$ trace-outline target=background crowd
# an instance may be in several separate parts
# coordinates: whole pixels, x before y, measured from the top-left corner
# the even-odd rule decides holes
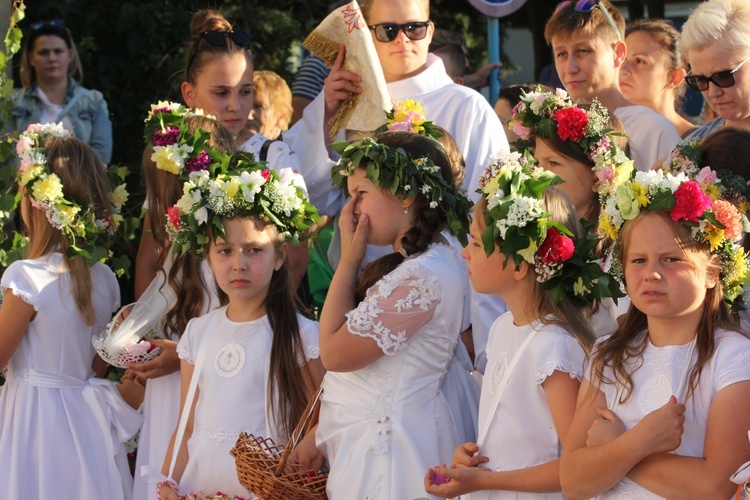
[[[559,87],[531,83],[503,88],[493,108],[479,92],[500,64],[471,65],[466,37],[440,27],[428,0],[371,0],[360,4],[394,108],[373,137],[354,138],[330,125],[348,99],[373,84],[347,68],[346,59],[362,56],[342,45],[331,67],[309,54],[291,80],[268,69],[254,34],[216,10],[192,13],[177,75],[179,97],[156,88],[139,146],[117,136],[121,99],[83,86],[84,69],[72,32],[62,20],[39,20],[25,26],[19,81],[4,130],[18,139],[18,213],[5,228],[23,228],[29,238],[27,259],[13,262],[2,276],[0,363],[8,380],[0,393],[0,463],[0,497],[47,496],[64,490],[80,498],[181,498],[179,494],[220,492],[228,498],[253,497],[236,475],[230,451],[242,431],[285,442],[311,399],[320,398],[320,421],[291,455],[294,463],[316,470],[326,461],[328,498],[520,498],[731,497],[737,488],[728,478],[750,455],[750,346],[742,304],[748,269],[742,242],[748,228],[750,129],[750,7],[743,0],[709,0],[700,4],[679,31],[666,19],[627,19],[608,0],[560,2],[549,15],[544,29]],[[95,357],[89,338],[103,330],[121,304],[120,295],[155,307],[155,297],[167,297],[144,356],[117,372]],[[131,241],[132,280],[120,280],[102,263],[122,226],[128,196],[125,185],[110,190],[102,165],[110,164],[115,148],[125,157],[137,150],[139,174],[127,185],[143,221],[139,237]],[[686,86],[704,96],[704,116],[688,117],[680,111]],[[61,447],[78,456],[77,463],[45,450],[61,433],[47,418],[64,427]],[[135,464],[127,464],[123,445],[140,430]],[[340,2],[329,5],[331,16],[352,7]],[[120,381],[115,385],[98,378],[109,372]]]

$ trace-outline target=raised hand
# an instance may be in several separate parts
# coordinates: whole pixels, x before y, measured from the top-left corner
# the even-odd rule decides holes
[[[326,124],[336,112],[342,103],[353,93],[360,93],[361,89],[359,85],[361,78],[358,74],[348,71],[342,69],[346,53],[346,48],[341,44],[337,58],[328,76],[324,81],[324,90],[326,109]]]

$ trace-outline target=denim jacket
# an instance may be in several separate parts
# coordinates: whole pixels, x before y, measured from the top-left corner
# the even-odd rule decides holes
[[[102,161],[107,164],[111,159],[113,141],[112,136],[112,127],[106,102],[99,91],[86,89],[69,77],[67,95],[63,104],[63,109],[57,121],[67,116],[73,126],[72,135],[89,144]],[[43,105],[35,85],[28,89],[14,89],[12,96],[12,116],[4,128],[4,132],[23,132],[30,124],[39,122],[43,109]]]

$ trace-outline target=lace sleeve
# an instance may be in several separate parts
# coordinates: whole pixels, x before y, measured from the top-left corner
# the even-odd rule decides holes
[[[406,348],[408,339],[417,332],[432,319],[435,309],[441,298],[440,282],[435,274],[420,275],[418,271],[422,267],[413,267],[409,270],[403,265],[384,277],[368,290],[367,297],[354,310],[347,313],[347,325],[350,332],[359,336],[373,338],[386,355],[392,356]]]

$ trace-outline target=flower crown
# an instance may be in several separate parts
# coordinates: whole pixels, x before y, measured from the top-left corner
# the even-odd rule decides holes
[[[79,255],[85,258],[90,265],[108,259],[111,240],[122,220],[121,211],[129,196],[124,183],[117,186],[110,194],[111,207],[106,218],[98,220],[91,204],[83,206],[64,197],[62,182],[58,176],[50,170],[45,156],[42,152],[46,138],[71,138],[70,132],[64,129],[62,123],[53,124],[49,123],[41,124],[30,124],[20,136],[16,145],[16,151],[20,159],[20,164],[17,180],[34,207],[43,210],[49,223],[64,234],[69,240],[70,244],[67,250],[68,259]]]
[[[563,181],[553,173],[535,166],[534,160],[527,151],[523,154],[516,152],[501,152],[495,156],[479,179],[479,187],[477,191],[487,203],[485,214],[486,228],[481,236],[486,255],[491,256],[499,242],[500,251],[506,256],[504,267],[511,258],[516,266],[525,261],[532,265],[543,288],[550,291],[554,301],[558,302],[572,290],[574,298],[586,303],[606,297],[617,298],[623,296],[618,283],[602,270],[594,254],[598,240],[586,230],[584,238],[574,241],[572,232],[565,226],[551,220],[551,215],[544,210],[543,191]]]
[[[671,152],[661,168],[666,172],[677,173],[683,172],[689,177],[696,180],[714,199],[721,197],[735,204],[742,213],[750,212],[750,185],[744,177],[736,174],[727,169],[713,170],[711,166],[700,167],[705,150],[697,138],[687,142],[678,144]]]
[[[614,138],[619,134],[606,128],[609,117],[608,110],[594,99],[587,111],[575,104],[562,88],[552,92],[542,92],[538,90],[523,95],[520,102],[514,108],[509,126],[521,138],[513,144],[518,151],[532,150],[534,146],[532,135],[537,135],[543,138],[558,137],[583,153],[594,163],[593,170],[597,178],[597,191],[601,194],[608,194],[618,185],[631,177],[634,170],[633,162],[615,144]]]
[[[152,104],[150,111],[145,121],[145,127],[144,136],[147,143],[152,150],[151,160],[155,162],[158,169],[177,175],[184,181],[188,180],[190,173],[205,170],[213,171],[212,165],[229,157],[220,154],[209,147],[210,133],[199,129],[192,133],[188,130],[186,119],[193,116],[205,116],[209,118],[214,118],[209,115],[205,115],[201,109],[191,110],[178,103],[166,101],[160,101],[156,104]]]
[[[421,102],[412,99],[408,99],[403,101],[395,103],[393,109],[386,113],[386,123],[374,131],[376,134],[381,132],[390,131],[408,131],[436,139],[442,136],[438,129],[434,126],[432,122],[425,119],[426,113],[424,107]]]
[[[305,231],[320,220],[315,207],[310,204],[302,189],[295,185],[291,179],[281,179],[276,172],[253,160],[253,155],[239,151],[227,159],[230,173],[222,172],[212,178],[207,170],[201,170],[191,173],[190,178],[183,186],[183,195],[176,204],[168,209],[166,226],[174,251],[182,254],[189,253],[202,258],[211,235],[215,238],[225,236],[222,217],[258,217],[274,225],[287,241],[295,243],[307,236]]]
[[[620,251],[619,237],[624,223],[635,218],[642,210],[659,210],[667,212],[673,221],[682,223],[691,229],[691,237],[694,241],[707,244],[711,252],[719,256],[721,269],[720,276],[723,284],[725,299],[731,307],[736,307],[735,301],[742,293],[742,284],[748,277],[748,269],[745,252],[739,244],[744,234],[750,227],[746,216],[738,210],[736,206],[722,198],[715,173],[704,171],[693,180],[684,172],[666,173],[661,169],[644,172],[637,172],[634,178],[617,187],[613,195],[606,199],[599,219],[599,231],[616,241],[615,254]],[[616,254],[612,271],[622,278],[623,272]]]
[[[430,208],[437,210],[445,215],[449,229],[464,246],[467,242],[467,234],[470,223],[469,214],[471,203],[467,197],[456,187],[447,183],[442,175],[440,166],[435,165],[429,157],[413,158],[402,148],[392,148],[379,142],[372,136],[351,144],[344,141],[332,143],[331,148],[341,155],[340,162],[332,167],[332,184],[342,190],[348,196],[347,178],[359,167],[366,168],[366,176],[376,187],[388,190],[399,199],[414,199],[419,193],[428,200]]]

